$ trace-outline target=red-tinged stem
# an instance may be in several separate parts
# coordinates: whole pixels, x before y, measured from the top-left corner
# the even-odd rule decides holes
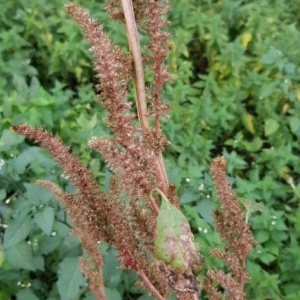
[[[144,282],[145,285],[152,294],[160,300],[165,300],[159,292],[153,285],[146,275],[138,266],[138,265],[127,248],[122,253],[128,266],[132,269],[136,271],[139,276],[141,277]]]
[[[241,267],[242,271],[245,271],[246,265],[246,248],[247,247],[243,246],[243,252],[242,263],[241,261],[242,265]],[[244,287],[245,278],[244,274],[240,274],[243,276],[241,276],[240,287],[242,293],[244,289]]]
[[[125,18],[127,34],[128,41],[131,53],[132,53],[134,64],[134,82],[135,86],[136,98],[137,112],[140,125],[142,129],[150,130],[150,127],[148,117],[146,97],[144,77],[144,73],[139,41],[134,12],[132,2],[131,0],[121,0],[122,5]],[[168,186],[168,180],[163,160],[162,155],[157,155],[156,160],[157,178],[163,190],[167,192]],[[155,126],[157,127],[157,123]]]
[[[153,295],[154,296],[158,299],[161,300],[165,300],[165,299],[153,285],[143,271],[139,271],[137,272],[144,282],[148,289]]]
[[[151,202],[151,204],[157,215],[159,214],[159,208],[154,197],[153,197],[151,193],[150,193],[149,197]]]
[[[156,78],[156,87],[155,98],[156,104],[157,106],[160,102],[161,86],[162,85],[161,80],[161,71],[160,66],[161,68],[161,59],[159,59],[155,61],[155,70],[157,71]],[[155,131],[157,137],[159,134],[160,129],[159,116],[157,113],[155,116]]]

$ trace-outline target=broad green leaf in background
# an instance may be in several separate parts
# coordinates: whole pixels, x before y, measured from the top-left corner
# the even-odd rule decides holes
[[[51,207],[48,206],[43,208],[34,215],[34,219],[38,226],[42,229],[45,234],[49,235],[51,234],[54,221],[54,211],[52,207]]]
[[[115,288],[120,284],[123,271],[119,266],[117,258],[117,254],[116,250],[112,247],[108,247],[110,248],[104,250],[104,247],[101,248],[101,253],[103,253],[104,258],[103,275],[105,286],[111,288]]]
[[[17,296],[17,300],[39,300],[35,294],[33,293],[32,289],[28,288],[27,288],[20,290],[16,296]]]
[[[79,266],[79,261],[78,257],[66,257],[59,265],[58,275],[58,279],[57,284],[60,296],[62,300],[69,300],[73,299],[77,295],[78,295],[80,291],[80,287],[84,286],[85,280]]]
[[[159,259],[170,265],[174,268],[183,272],[189,268],[194,269],[198,268],[198,264],[200,263],[200,259],[193,241],[193,236],[191,232],[190,226],[186,218],[180,210],[171,204],[164,194],[160,190],[156,190],[161,196],[161,204],[157,220],[157,226],[156,224],[157,234],[154,241],[155,249],[155,256]]]
[[[45,271],[45,261],[44,256],[40,255],[36,256],[34,256],[32,261],[33,265],[36,270]]]
[[[95,296],[90,292],[92,291],[88,291],[86,294],[86,295],[83,300],[96,300]]]
[[[20,144],[24,139],[24,137],[18,134],[17,134],[13,131],[8,129],[4,129],[2,133],[2,135],[0,139],[0,152],[6,150],[12,149],[12,145],[13,146]]]
[[[32,246],[25,242],[22,242],[18,244],[13,246],[12,246],[7,249],[5,249],[5,256],[9,264],[14,268],[20,268],[28,270],[35,270],[34,264],[33,263],[33,259]]]
[[[17,244],[21,241],[25,239],[28,235],[31,229],[31,217],[28,215],[23,218],[21,218],[14,220],[9,223],[4,235],[4,241],[3,245],[4,249],[6,249]]]
[[[40,238],[39,249],[40,253],[45,254],[47,254],[53,251],[57,248],[61,246],[63,242],[63,237],[59,236],[61,235],[57,235],[51,236],[44,235]]]
[[[281,59],[282,59],[282,55],[281,51],[280,51],[272,46],[271,46],[269,50],[266,54],[262,56],[260,60],[263,64],[270,65],[274,64],[275,62]]]
[[[0,247],[0,267],[1,267],[5,259],[4,251],[3,250],[1,244]]]
[[[210,199],[204,199],[202,200],[197,202],[197,211],[205,221],[212,225],[213,222],[212,217],[212,213],[215,205],[213,201]]]
[[[112,289],[105,287],[105,294],[108,300],[109,299],[118,300],[122,300],[121,294],[115,289]]]
[[[192,202],[196,200],[198,196],[192,191],[186,190],[180,198],[180,203],[182,204],[186,204]]]
[[[260,230],[255,234],[255,238],[259,243],[263,243],[269,240],[270,238],[270,233],[266,230]]]
[[[0,189],[0,201],[4,200],[5,199],[7,194],[5,189]]]
[[[298,138],[300,135],[300,120],[298,116],[291,116],[293,117],[289,117],[288,122],[289,120],[289,125],[293,134],[295,134]]]
[[[262,146],[263,145],[263,141],[257,136],[255,136],[250,142],[246,141],[243,141],[243,144],[246,150],[250,152],[255,152],[259,150]]]
[[[279,129],[279,125],[277,121],[272,119],[267,119],[265,123],[264,130],[266,136],[272,135],[273,134]]]
[[[43,149],[38,147],[30,147],[22,152],[22,153],[13,160],[13,166],[16,171],[20,174],[24,173],[25,170],[27,166],[33,162],[39,161],[38,162],[45,168],[52,168],[54,165],[54,160],[48,156],[47,155]]]
[[[276,258],[277,257],[272,254],[268,253],[264,253],[260,255],[260,259],[264,264],[268,265],[276,259]]]
[[[47,204],[48,204],[51,199],[53,199],[53,196],[50,191],[43,187],[35,183],[24,183],[25,187],[26,187],[26,191],[24,195],[25,196],[27,201],[34,205]]]

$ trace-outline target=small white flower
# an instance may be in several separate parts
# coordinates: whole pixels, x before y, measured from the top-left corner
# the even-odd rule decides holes
[[[64,172],[64,173],[61,174],[61,177],[64,179],[68,180],[69,178],[69,174],[68,174]]]
[[[57,233],[54,231],[51,233],[51,236],[56,236]]]
[[[2,168],[5,162],[3,159],[0,159],[0,170]]]
[[[208,229],[204,229],[203,232],[205,234],[209,233],[208,232]]]
[[[202,182],[199,186],[198,190],[201,191],[205,190],[204,189],[204,184]]]
[[[189,183],[190,182],[190,178],[186,178],[186,182]]]
[[[274,226],[276,223],[275,221],[272,221],[271,224],[272,225]]]
[[[198,231],[200,231],[201,233],[202,229],[201,227],[200,227],[198,227]]]

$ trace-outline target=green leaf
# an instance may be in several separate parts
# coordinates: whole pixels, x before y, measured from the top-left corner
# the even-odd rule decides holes
[[[32,246],[25,242],[23,242],[16,245],[10,247],[5,251],[5,255],[10,265],[15,268],[20,268],[30,270],[35,270],[35,268],[33,264],[33,261]]]
[[[45,270],[44,266],[45,268],[45,261],[43,256],[41,255],[37,256],[33,257],[33,258],[32,262],[36,270],[40,270],[43,271]]]
[[[22,271],[12,269],[12,268],[5,270],[4,268],[0,268],[0,282],[16,281],[17,280],[20,278],[21,274]]]
[[[281,59],[282,55],[280,51],[271,46],[267,54],[263,55],[260,60],[263,64],[270,65],[274,64],[277,60]]]
[[[42,229],[45,234],[49,236],[51,234],[54,221],[54,211],[52,207],[46,206],[48,207],[45,207],[39,211],[34,215],[34,219],[38,226]]]
[[[250,152],[255,152],[259,150],[262,146],[263,145],[263,141],[258,137],[256,136],[251,142],[245,141],[243,142],[243,146],[244,145],[246,150]]]
[[[197,195],[194,192],[186,190],[183,194],[180,199],[180,203],[182,204],[186,204],[194,201],[197,199]]]
[[[12,146],[15,146],[21,143],[24,139],[24,137],[18,134],[11,130],[5,129],[2,134],[1,138],[0,139],[1,143],[0,144],[0,151],[8,150],[11,149]]]
[[[45,236],[45,235],[39,239],[39,250],[41,254],[47,254],[53,251],[57,248],[61,246],[63,242],[63,238],[62,237],[58,235],[52,236]]]
[[[198,202],[197,203],[197,207],[196,205],[197,211],[201,216],[204,220],[210,224],[213,224],[212,215],[212,214],[214,207],[214,202],[210,199],[204,199]]]
[[[288,118],[289,123],[292,133],[294,133],[298,138],[300,135],[300,122],[299,117],[295,116],[291,116],[293,117]]]
[[[57,284],[59,293],[62,300],[68,300],[72,299],[78,295],[80,291],[80,287],[85,284],[85,280],[81,272],[79,265],[79,259],[74,257],[67,257],[60,263],[58,273],[58,279]]]
[[[285,240],[289,237],[288,236],[285,232],[281,231],[274,231],[276,232],[271,232],[271,239],[276,242]]]
[[[20,174],[24,173],[26,167],[33,162],[38,162],[46,168],[52,168],[53,166],[54,160],[48,157],[45,153],[43,149],[38,147],[30,147],[22,152],[20,155],[13,160],[13,165],[15,170]]]
[[[276,82],[272,82],[267,84],[262,85],[262,87],[260,89],[259,93],[259,97],[260,99],[264,99],[268,97],[269,97],[276,92],[276,88],[277,84]]]
[[[122,300],[121,294],[115,289],[112,289],[105,287],[105,294],[108,300],[109,299],[118,300]]]
[[[269,232],[265,230],[260,230],[256,232],[255,237],[255,241],[256,239],[259,243],[263,243],[269,240],[270,236]]]
[[[273,134],[279,129],[279,125],[277,121],[272,119],[267,119],[265,123],[264,129],[265,133],[265,136],[268,136]]]
[[[31,229],[31,217],[27,215],[25,218],[21,218],[14,220],[9,223],[4,235],[4,241],[3,245],[4,249],[8,248],[17,244],[21,241],[25,239],[28,235]]]
[[[104,278],[105,286],[112,288],[116,287],[120,284],[121,280],[122,273],[123,273],[122,269],[120,269],[117,258],[117,253],[115,249],[111,247],[106,251],[101,250],[103,251],[100,252],[104,255],[103,278]]]
[[[7,194],[5,189],[0,189],[0,201],[4,200],[6,198]]]
[[[269,263],[273,262],[276,258],[277,257],[269,253],[264,253],[260,255],[259,258],[262,262],[268,265]]]
[[[159,190],[157,190],[161,196],[161,205],[158,216],[156,228],[157,234],[154,241],[155,249],[155,256],[159,259],[170,265],[174,268],[184,272],[190,267],[193,269],[198,267],[200,259],[193,241],[193,236],[188,222],[186,218],[180,210],[171,204],[164,194]]]
[[[46,188],[34,183],[24,183],[25,187],[26,187],[26,191],[24,195],[29,202],[34,205],[48,204],[50,200],[54,199],[53,198],[53,196],[49,190],[47,189]]]
[[[5,257],[4,252],[1,246],[0,247],[0,268],[2,266],[4,261],[5,261]]]
[[[37,297],[30,288],[25,288],[27,289],[23,289],[18,292],[17,296],[17,300],[40,300]]]
[[[23,100],[24,99],[28,96],[29,92],[29,88],[26,82],[26,79],[22,76],[15,74],[14,74],[13,78],[13,82],[18,92],[18,97]]]
[[[89,291],[84,295],[86,296],[82,299],[85,300],[97,300],[93,294]]]

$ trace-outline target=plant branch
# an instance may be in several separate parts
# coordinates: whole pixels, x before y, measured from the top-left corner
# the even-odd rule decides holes
[[[138,35],[135,18],[132,2],[131,0],[121,0],[122,5],[125,18],[126,28],[129,47],[133,57],[134,65],[134,72],[133,76],[135,88],[136,95],[136,99],[137,111],[139,121],[141,128],[145,130],[149,130],[150,128],[148,117],[146,97],[145,87],[144,74],[142,59]],[[156,158],[157,178],[159,182],[162,186],[164,190],[167,190],[168,184],[168,180],[163,159],[161,154],[158,154]],[[156,123],[156,128],[158,128],[157,125]]]
[[[55,218],[56,221],[66,226],[71,229],[73,229],[73,227],[68,223],[64,220],[58,219],[60,218]]]
[[[137,271],[137,272],[139,275],[143,280],[145,284],[151,293],[160,300],[165,300],[165,299],[157,290],[150,281],[143,271],[141,270],[142,271]]]
[[[150,194],[149,196],[151,204],[157,215],[159,214],[159,208],[154,197],[153,197],[151,193]]]
[[[150,127],[148,119],[145,88],[144,75],[143,66],[140,47],[138,35],[133,8],[132,1],[130,0],[121,0],[126,24],[127,34],[130,50],[132,54],[134,63],[134,82],[136,94],[136,98],[137,112],[140,125],[144,129],[149,129]]]

